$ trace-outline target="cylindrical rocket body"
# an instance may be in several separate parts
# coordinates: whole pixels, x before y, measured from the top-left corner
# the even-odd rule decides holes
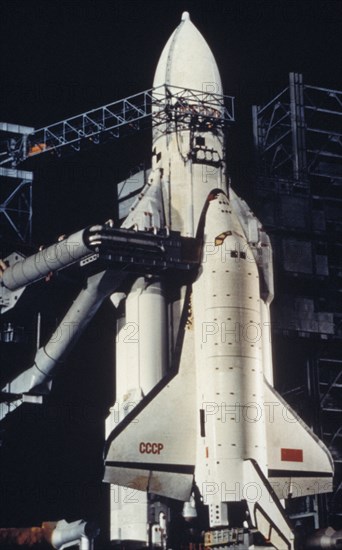
[[[85,229],[71,235],[64,240],[56,243],[42,250],[35,254],[17,262],[12,266],[8,267],[4,272],[2,278],[3,285],[10,290],[16,290],[37,281],[46,276],[51,272],[59,270],[72,264],[93,252],[84,242]]]
[[[204,205],[211,190],[219,188],[227,192],[225,168],[225,142],[222,128],[215,124],[215,120],[223,115],[222,85],[216,61],[206,41],[190,20],[188,14],[184,13],[180,24],[167,42],[159,60],[154,79],[155,97],[159,99],[152,106],[153,114],[152,167],[155,172],[159,172],[165,223],[172,231],[178,231],[184,236],[195,237]],[[169,311],[169,342],[172,355],[177,338],[180,317],[184,302],[185,288],[179,291],[179,298],[172,301]],[[171,113],[169,119],[165,122],[165,116],[167,112]]]
[[[108,435],[114,428],[164,376],[167,366],[167,327],[165,298],[161,282],[157,280],[140,277],[134,282],[125,302],[124,314],[119,318],[116,345],[116,404],[111,410],[107,420],[106,429]],[[111,541],[139,541],[145,544],[148,540],[148,498],[146,493],[137,490],[133,487],[125,488],[111,485]]]
[[[148,512],[148,497],[146,492],[139,491],[132,487],[122,487],[115,485],[111,485],[110,492],[110,538],[113,544],[118,543],[137,546],[137,542],[141,547],[141,545],[148,542],[148,533],[147,528],[148,520],[147,516]]]
[[[41,386],[49,384],[52,380],[53,372],[56,367],[63,359],[66,354],[70,350],[93,317],[101,305],[103,301],[121,282],[123,275],[114,271],[107,270],[95,274],[88,278],[86,287],[82,289],[71,306],[61,322],[44,347],[39,348],[34,359],[34,363],[32,367],[26,370],[13,380],[8,386],[8,390],[14,393],[21,393],[28,392]]]
[[[207,43],[185,13],[180,24],[171,36],[162,53],[157,67],[153,84],[156,89],[156,97],[161,99],[153,105],[153,119],[158,123],[160,111],[169,111],[170,119],[162,124],[154,124],[153,135],[153,168],[161,168],[162,174],[161,182],[166,222],[170,229],[181,232],[183,236],[194,236],[206,197],[212,188],[221,188],[226,192],[224,157],[224,138],[222,130],[215,125],[215,119],[221,115],[223,107],[221,79],[215,59]],[[210,96],[210,106],[204,107],[201,101],[208,99],[208,94],[218,94]],[[212,117],[212,121],[204,123],[203,116]],[[186,92],[186,89],[196,90],[196,93]]]
[[[138,400],[149,392],[162,377],[166,371],[167,345],[167,331],[165,299],[161,283],[157,280],[150,280],[140,276],[134,283],[125,301],[125,314],[119,318],[116,345],[116,368],[117,372],[116,391],[116,399],[123,404],[130,397],[136,396]]]
[[[212,189],[219,188],[226,191],[223,143],[223,136],[200,132],[191,132],[187,129],[182,130],[174,127],[170,135],[165,128],[165,135],[160,135],[154,142],[154,149],[157,153],[153,158],[154,167],[162,170],[161,184],[164,204],[167,205],[165,215],[166,223],[172,231],[179,231],[184,236],[195,236],[203,206],[209,193]],[[201,157],[206,155],[217,160],[204,162]],[[198,141],[204,145],[195,145]]]

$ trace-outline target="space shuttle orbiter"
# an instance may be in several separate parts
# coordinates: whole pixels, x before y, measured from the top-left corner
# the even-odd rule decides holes
[[[291,497],[310,495],[332,490],[333,463],[329,451],[273,388],[269,306],[273,297],[272,251],[269,238],[245,202],[227,185],[225,166],[225,143],[222,125],[218,123],[224,108],[220,75],[211,50],[190,19],[184,12],[181,22],[169,39],[161,55],[156,71],[153,87],[165,86],[165,98],[171,89],[197,90],[197,95],[184,101],[172,100],[169,119],[161,117],[162,104],[153,106],[152,168],[148,182],[131,209],[122,227],[155,230],[166,227],[186,237],[198,237],[202,243],[202,259],[195,280],[187,284],[179,280],[169,281],[160,276],[139,277],[127,294],[117,293],[111,297],[116,306],[123,303],[116,348],[117,382],[117,403],[108,419],[105,464],[105,481],[116,486],[129,487],[141,494],[152,494],[185,502],[190,500],[195,487],[202,504],[208,506],[210,540],[228,541],[234,529],[243,526],[251,531],[258,530],[274,548],[293,548],[293,534],[281,500]],[[139,499],[126,508],[127,529],[120,527],[123,540],[141,540],[139,533],[146,531],[146,523],[137,519],[146,502]],[[210,108],[200,100],[210,93]],[[113,418],[118,409],[123,412],[118,423]]]

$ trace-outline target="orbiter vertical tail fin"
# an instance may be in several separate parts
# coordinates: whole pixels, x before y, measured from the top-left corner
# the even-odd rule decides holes
[[[270,543],[278,550],[292,550],[294,537],[292,529],[286,517],[285,512],[273,490],[271,485],[268,481],[255,461],[250,460],[246,460],[244,464],[245,477],[257,490],[257,494],[253,500],[247,500],[248,509],[252,523],[265,538]]]

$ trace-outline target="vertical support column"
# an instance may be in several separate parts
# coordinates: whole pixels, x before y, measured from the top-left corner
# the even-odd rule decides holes
[[[322,440],[323,438],[323,434],[321,414],[320,384],[320,368],[319,351],[315,345],[307,361],[307,388],[312,416],[312,425],[311,427],[316,435]],[[328,520],[328,513],[327,494],[320,494],[309,498],[316,500],[315,512],[313,513],[315,520],[315,525],[319,524],[318,527],[323,527],[327,526]]]
[[[293,176],[295,181],[302,182],[307,180],[306,142],[305,137],[306,131],[304,107],[303,78],[301,74],[295,73],[289,73],[289,80],[290,102],[291,126],[292,139],[293,161]]]
[[[259,111],[260,107],[257,105],[253,105],[252,108],[252,115],[253,129],[253,133],[254,147],[256,152],[258,152],[260,148],[259,124]]]
[[[0,179],[1,183],[0,194],[0,211],[1,221],[5,220],[5,224],[8,228],[10,232],[4,231],[4,236],[6,237],[14,232],[20,240],[27,243],[31,243],[32,233],[32,191],[33,173],[28,171],[18,170],[10,168],[0,168]]]
[[[33,176],[32,172],[17,169],[18,164],[28,156],[28,136],[34,132],[34,128],[20,125],[0,122],[0,130],[2,142],[0,177],[0,222],[5,228],[2,232],[1,238],[8,240],[13,232],[19,240],[27,243],[31,243],[32,233],[32,186]]]
[[[252,105],[252,115],[253,131],[254,153],[254,160],[256,171],[257,175],[261,173],[261,155],[262,145],[261,126],[259,114],[260,107],[257,105]]]

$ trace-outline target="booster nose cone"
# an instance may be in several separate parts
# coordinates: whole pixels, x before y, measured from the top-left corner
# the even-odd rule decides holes
[[[190,16],[187,11],[182,14],[181,22],[169,39],[164,48],[158,63],[153,83],[153,87],[164,85],[174,86],[203,91],[209,93],[222,94],[222,86],[219,71],[214,57],[207,43],[201,34],[190,20]]]

